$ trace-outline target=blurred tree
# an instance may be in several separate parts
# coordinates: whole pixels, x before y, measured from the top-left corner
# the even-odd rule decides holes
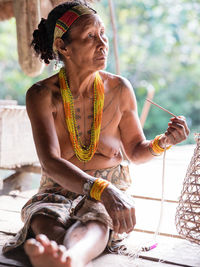
[[[0,22],[0,34],[1,38],[0,47],[0,82],[1,86],[0,95],[0,99],[17,99],[19,104],[25,104],[25,95],[28,88],[34,83],[49,76],[53,73],[53,63],[46,67],[42,74],[35,78],[31,78],[25,75],[21,70],[18,61],[17,47],[16,32],[16,28],[15,19],[13,18],[7,21]]]
[[[176,0],[178,1],[166,0],[149,0],[137,1],[124,0],[115,2],[118,26],[120,61],[121,74],[130,80],[135,90],[138,102],[138,109],[140,114],[146,97],[145,84],[151,84],[156,90],[155,101],[170,110],[175,114],[185,116],[191,129],[191,134],[187,141],[194,143],[193,137],[193,133],[200,130],[200,84],[199,77],[200,73],[199,62],[200,49],[199,42],[200,29],[199,25],[200,7],[200,2],[196,1]],[[145,133],[148,138],[152,138],[157,134],[164,131],[169,120],[170,116],[157,108],[152,106],[147,120],[144,126]],[[103,0],[99,4],[102,16],[108,18],[107,5],[107,1]],[[110,66],[112,72],[114,66]],[[108,19],[106,24],[109,25]]]

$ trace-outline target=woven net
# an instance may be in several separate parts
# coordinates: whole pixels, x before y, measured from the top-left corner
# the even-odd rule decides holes
[[[175,221],[178,233],[183,237],[190,241],[195,243],[200,244],[200,133],[195,134],[197,144],[192,158],[187,170],[183,185],[183,187],[179,201],[179,204],[177,208],[176,213]]]

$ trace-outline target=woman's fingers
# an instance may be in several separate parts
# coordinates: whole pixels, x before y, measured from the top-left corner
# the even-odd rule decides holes
[[[111,185],[109,185],[104,191],[103,193],[102,202],[104,205],[113,222],[113,228],[114,232],[119,233],[128,232],[132,231],[135,225],[135,212],[133,198],[127,195],[119,190],[115,187]]]
[[[112,217],[113,224],[113,228],[114,232],[119,233],[120,225],[120,223],[116,215],[113,219]]]
[[[127,231],[127,226],[128,228],[127,224],[130,222],[126,221],[126,219],[123,212],[121,212],[120,220],[120,224],[119,233],[121,234]]]
[[[135,216],[135,209],[132,207],[127,208],[123,207],[125,208],[118,211],[113,214],[114,218],[112,218],[113,220],[113,230],[118,233],[120,233],[120,234],[125,232],[128,233],[132,231],[133,231],[135,224],[136,221]]]
[[[133,206],[131,209],[131,215],[133,227],[133,230],[136,224],[136,218],[135,213],[135,209]]]
[[[132,212],[136,210],[135,209],[131,207],[123,213],[125,213],[126,228],[125,232],[127,233],[131,232],[134,228],[135,224],[135,212]]]
[[[180,129],[179,131],[178,126],[179,125],[170,125],[167,130],[166,135],[169,139],[170,137],[171,144],[175,144],[180,142],[186,139],[187,137],[186,133],[185,132],[184,128]]]
[[[172,121],[173,125],[177,125],[177,129],[181,130],[179,131],[184,130],[187,136],[188,134],[189,136],[190,131],[187,125],[187,124],[186,120],[184,116],[177,116],[179,117],[171,118],[171,123]]]
[[[174,145],[183,141],[186,140],[186,139],[190,132],[185,119],[183,116],[181,116],[177,117],[171,118],[171,122],[169,122],[168,126],[169,126],[165,134],[168,140],[166,140],[168,144],[170,144]]]

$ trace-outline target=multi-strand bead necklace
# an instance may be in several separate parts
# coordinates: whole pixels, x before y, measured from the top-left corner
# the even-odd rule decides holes
[[[70,135],[70,139],[75,152],[76,156],[79,160],[83,162],[87,162],[92,159],[93,156],[97,149],[100,134],[101,126],[102,115],[104,103],[104,86],[100,76],[97,71],[94,82],[94,108],[93,121],[91,129],[91,137],[90,144],[87,146],[83,144],[80,138],[78,131],[75,113],[73,96],[70,89],[68,85],[65,69],[61,67],[59,74],[60,89],[63,101],[65,114],[65,118],[68,129]]]

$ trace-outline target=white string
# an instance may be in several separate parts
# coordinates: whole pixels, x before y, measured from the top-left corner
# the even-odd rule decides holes
[[[164,206],[165,196],[165,172],[166,154],[166,147],[165,145],[164,150],[162,164],[162,176],[161,197],[160,213],[159,220],[156,230],[154,233],[153,242],[156,242],[150,246],[142,246],[142,250],[145,251],[151,250],[151,249],[156,247],[157,245],[157,236],[159,235],[160,229],[162,223],[163,217]]]
[[[158,235],[159,235],[161,225],[163,218],[164,205],[165,189],[165,167],[166,151],[166,147],[163,154],[162,169],[162,184],[161,191],[162,189],[161,197],[160,214],[159,221],[154,235],[154,239],[156,240]]]
[[[153,240],[157,243],[157,236],[159,235],[160,229],[162,223],[163,217],[164,206],[165,196],[165,174],[166,156],[166,146],[165,146],[163,155],[162,164],[162,180],[161,193],[161,197],[160,214],[158,224],[156,230],[154,234]],[[137,257],[141,251],[147,251],[151,249],[149,246],[140,246],[133,252],[129,251],[128,253],[130,257],[130,258]],[[124,252],[125,251],[122,251],[122,255]]]

